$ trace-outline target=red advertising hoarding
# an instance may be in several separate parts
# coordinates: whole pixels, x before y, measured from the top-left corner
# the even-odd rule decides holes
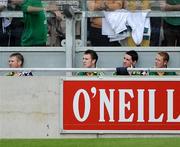
[[[180,131],[180,81],[166,81],[158,80],[154,81],[150,80],[122,80],[124,81],[118,80],[63,80],[63,130],[78,130],[83,131],[87,130],[106,131],[110,130],[119,131],[137,130],[174,131]]]

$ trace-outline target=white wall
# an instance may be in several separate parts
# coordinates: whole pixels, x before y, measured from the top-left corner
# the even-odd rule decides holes
[[[60,134],[60,106],[61,108],[60,99],[60,85],[61,81],[60,77],[52,77],[48,76],[46,77],[0,77],[0,138],[75,138],[79,137],[84,138],[89,138],[96,137],[96,134],[90,134],[84,135],[80,134],[79,136],[73,134],[65,135]]]
[[[60,101],[61,91],[61,77],[53,77],[47,76],[45,77],[0,77],[0,138],[86,138],[109,137],[143,137],[148,136],[155,137],[160,135],[158,134],[126,134],[87,134],[89,133],[83,134],[60,134],[60,109],[63,107]],[[168,136],[168,134],[161,134],[161,136]],[[180,134],[175,134],[178,136],[180,136]],[[174,134],[170,136],[175,136]]]
[[[52,137],[58,136],[58,122],[59,96],[60,91],[58,83],[58,78],[36,77],[0,77],[0,138],[12,137],[21,138],[25,137],[30,138],[39,137],[54,136]]]

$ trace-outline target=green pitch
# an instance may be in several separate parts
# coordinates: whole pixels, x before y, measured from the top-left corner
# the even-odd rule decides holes
[[[129,138],[110,139],[43,139],[0,139],[0,147],[180,147],[180,137],[178,138],[134,138],[128,139]]]

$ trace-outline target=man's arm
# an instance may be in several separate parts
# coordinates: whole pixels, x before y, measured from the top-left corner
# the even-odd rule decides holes
[[[124,0],[119,1],[115,0],[109,0],[105,1],[101,0],[92,0],[88,1],[88,8],[90,11],[103,10],[113,10],[122,9],[123,7]]]
[[[58,9],[59,8],[55,5],[49,5],[45,7],[40,7],[28,6],[27,11],[28,12],[34,12],[47,11],[57,11]]]
[[[104,10],[106,8],[105,3],[103,0],[91,0],[87,2],[88,9],[89,11],[93,11]]]
[[[161,10],[166,11],[179,11],[180,9],[180,4],[175,5],[171,5],[165,2],[162,2],[161,0],[160,5]]]

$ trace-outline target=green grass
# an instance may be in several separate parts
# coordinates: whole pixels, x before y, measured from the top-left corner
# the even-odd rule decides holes
[[[0,139],[0,147],[180,147],[180,138],[129,138],[120,138],[118,139],[43,139]]]

